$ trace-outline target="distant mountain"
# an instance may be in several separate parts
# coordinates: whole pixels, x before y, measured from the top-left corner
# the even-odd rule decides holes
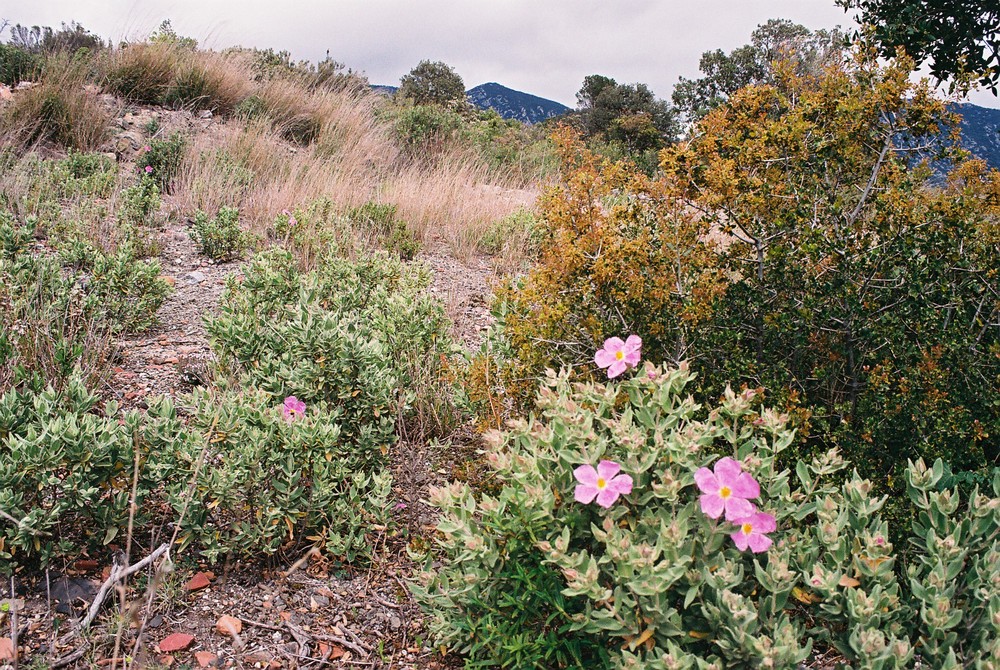
[[[1000,109],[987,108],[968,103],[958,103],[951,108],[961,115],[961,142],[963,147],[979,158],[985,160],[990,167],[1000,169]]]
[[[505,119],[515,119],[528,124],[534,124],[564,113],[571,109],[566,106],[557,102],[508,88],[497,83],[489,82],[478,86],[468,91],[467,96],[471,103],[482,109],[493,109]]]

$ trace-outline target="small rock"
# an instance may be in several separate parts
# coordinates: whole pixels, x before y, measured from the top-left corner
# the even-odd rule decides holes
[[[399,629],[402,624],[400,618],[396,616],[392,616],[389,621],[391,629]]]
[[[325,607],[329,606],[330,602],[329,598],[325,596],[320,595],[316,595],[310,598],[310,607],[315,610],[319,607]]]
[[[216,624],[216,631],[220,634],[229,636],[234,638],[240,634],[242,630],[242,623],[240,619],[227,615],[223,615],[218,620]]]
[[[13,642],[10,638],[5,637],[0,639],[0,662],[5,661],[13,661],[15,657],[15,652]]]
[[[207,277],[203,272],[199,271],[193,271],[188,273],[187,277],[190,281],[198,283],[205,281]]]
[[[182,633],[175,633],[168,636],[161,641],[158,646],[160,651],[166,653],[184,650],[194,643],[195,637],[191,635]]]
[[[207,575],[202,572],[198,572],[187,582],[184,588],[189,592],[195,591],[206,588],[211,584],[210,580]]]
[[[217,665],[218,657],[215,653],[204,651],[199,651],[194,654],[196,660],[199,666],[200,667],[204,668]]]

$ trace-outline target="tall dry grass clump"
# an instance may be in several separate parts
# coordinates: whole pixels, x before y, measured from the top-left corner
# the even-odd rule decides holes
[[[253,88],[245,65],[240,59],[212,52],[198,52],[180,49],[176,71],[163,96],[162,103],[175,108],[208,110],[224,115],[230,115],[252,92]]]
[[[88,62],[73,59],[65,55],[55,55],[46,61],[37,84],[31,88],[17,92],[13,99],[0,114],[0,142],[20,153],[27,152],[39,143],[50,142],[66,148],[84,152],[98,150],[110,138],[110,125],[114,111],[103,104],[94,88],[87,86],[89,71]]]
[[[129,102],[144,104],[159,104],[171,84],[178,69],[182,56],[181,50],[176,45],[165,43],[140,43],[126,45],[105,54],[101,64],[101,83],[107,91]]]

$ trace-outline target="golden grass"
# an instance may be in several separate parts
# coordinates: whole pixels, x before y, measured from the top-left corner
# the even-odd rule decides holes
[[[16,93],[13,100],[0,113],[0,143],[20,154],[25,153],[40,144],[48,142],[66,148],[83,152],[97,150],[109,140],[113,111],[102,103],[95,89],[87,86],[87,68],[65,56],[49,58],[43,69],[39,80],[34,87]]]

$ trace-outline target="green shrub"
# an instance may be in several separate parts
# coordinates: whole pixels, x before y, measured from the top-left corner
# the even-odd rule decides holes
[[[113,401],[98,409],[98,399],[74,376],[60,392],[49,388],[43,391],[7,389],[0,396],[0,509],[18,521],[0,521],[0,572],[9,575],[13,569],[27,565],[43,567],[76,557],[85,549],[99,550],[125,531],[128,519],[136,434],[141,418],[137,412],[121,413]],[[144,525],[148,516],[144,500],[153,486],[143,478],[137,497],[137,527]]]
[[[160,191],[157,178],[143,171],[135,184],[123,190],[118,208],[118,219],[120,224],[133,226],[137,228],[154,227],[158,224],[157,217],[161,206]]]
[[[179,133],[174,133],[167,139],[153,139],[143,149],[136,162],[137,168],[141,174],[148,174],[157,181],[161,193],[169,193],[171,188],[171,182],[179,170],[183,159],[186,142],[183,136]],[[152,171],[146,171],[147,166]]]
[[[421,155],[443,147],[448,140],[456,135],[465,125],[463,117],[458,113],[436,105],[417,105],[400,108],[391,120],[396,138],[402,147],[413,155]]]
[[[325,256],[317,270],[301,274],[289,252],[273,251],[259,255],[249,266],[241,283],[230,281],[218,316],[208,321],[208,331],[223,364],[245,376],[245,383],[282,398],[291,394],[309,403],[325,401],[341,423],[343,439],[383,451],[393,444],[397,418],[404,419],[400,429],[416,433],[434,433],[447,428],[430,408],[451,396],[449,375],[454,353],[442,306],[425,291],[430,279],[425,267],[403,264],[380,253],[353,261]]]
[[[962,499],[958,491],[939,489],[944,464],[910,463],[905,481],[915,523],[895,550],[872,483],[853,474],[844,481],[838,474],[846,465],[835,450],[795,465],[794,475],[775,461],[795,441],[783,415],[759,407],[754,392],[726,393],[718,406],[702,409],[686,392],[693,375],[685,368],[667,371],[648,364],[620,384],[571,384],[567,374],[550,374],[538,396],[539,417],[516,423],[486,455],[494,471],[493,494],[475,495],[466,484],[431,489],[430,501],[442,511],[436,552],[413,590],[428,611],[435,641],[468,655],[467,667],[708,668],[795,668],[815,651],[835,649],[855,668],[907,668],[916,653],[931,667],[990,667],[1000,656],[1000,472],[992,480],[992,497],[977,490]],[[743,527],[708,517],[701,506],[694,473],[724,455],[733,458],[760,484],[759,509],[777,519],[770,546],[741,552],[730,537]],[[613,460],[632,478],[631,491],[604,508],[575,501],[575,468]]]
[[[177,516],[187,507],[178,538],[181,548],[191,545],[212,562],[225,555],[250,559],[274,555],[284,549],[287,556],[300,556],[303,545],[314,544],[339,560],[352,561],[370,558],[377,533],[386,529],[391,478],[385,471],[382,452],[366,440],[345,440],[342,431],[344,418],[321,403],[308,403],[304,415],[291,422],[282,418],[282,398],[255,388],[239,392],[199,390],[187,401],[190,420],[182,424],[168,401],[154,412],[157,416],[145,432],[151,446],[159,455],[155,468],[157,479],[165,482],[166,499]],[[188,502],[191,480],[204,451],[206,461],[195,480],[194,499]]]
[[[39,57],[15,46],[6,44],[0,44],[0,82],[9,86],[14,86],[22,80],[32,80],[37,74],[41,65]]]
[[[138,260],[133,245],[125,244],[112,254],[98,253],[93,259],[89,290],[105,311],[111,330],[116,333],[141,332],[157,322],[156,313],[173,290],[161,275],[161,267],[158,260]]]
[[[543,226],[531,210],[523,208],[493,223],[478,242],[479,251],[493,255],[499,254],[510,248],[517,248],[528,258],[538,258],[545,234]]]
[[[239,227],[239,209],[228,207],[222,207],[214,218],[209,219],[207,214],[200,210],[196,212],[190,233],[190,237],[197,243],[200,252],[215,260],[231,260],[240,257],[252,242],[252,236]]]
[[[404,260],[412,260],[419,251],[422,246],[415,236],[411,228],[403,221],[397,218],[397,206],[387,203],[378,203],[370,200],[359,207],[349,210],[347,215],[354,223],[362,228],[362,235],[373,235],[382,240],[387,249],[397,254]]]

